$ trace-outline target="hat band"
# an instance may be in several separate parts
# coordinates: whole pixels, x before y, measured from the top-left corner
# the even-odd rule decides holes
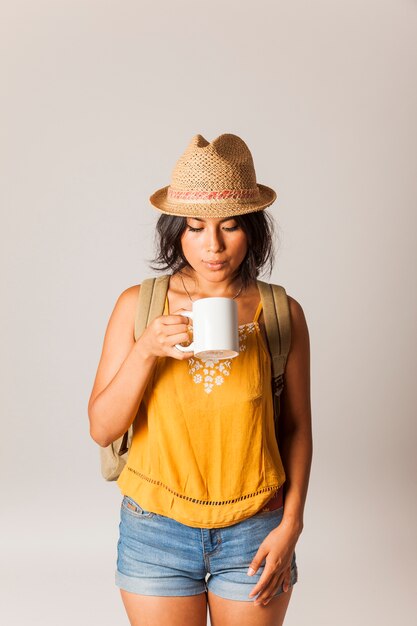
[[[191,191],[177,190],[169,186],[167,195],[168,199],[176,201],[179,200],[183,203],[192,203],[199,202],[203,203],[213,201],[231,199],[252,201],[260,199],[259,188],[251,189],[229,189],[218,191],[213,191],[195,190]]]

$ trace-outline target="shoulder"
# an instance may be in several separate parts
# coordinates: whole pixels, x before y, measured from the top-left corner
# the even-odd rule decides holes
[[[124,309],[128,309],[132,307],[135,307],[140,290],[141,286],[139,283],[138,285],[134,285],[127,288],[122,291],[118,297],[116,303],[115,307]]]
[[[109,321],[110,327],[133,328],[138,297],[140,290],[140,284],[131,286],[123,290],[117,298]]]
[[[303,308],[299,302],[293,297],[287,294],[290,314],[291,326],[291,346],[290,353],[298,352],[305,353],[309,351],[309,334],[307,322]]]
[[[138,304],[138,300],[141,288],[148,281],[146,280],[141,284],[137,284],[126,288],[119,295],[115,304],[113,313],[119,318],[129,319],[134,321],[136,314]]]
[[[304,311],[300,303],[293,297],[288,294],[287,295],[290,313],[292,323],[299,326],[306,322]]]

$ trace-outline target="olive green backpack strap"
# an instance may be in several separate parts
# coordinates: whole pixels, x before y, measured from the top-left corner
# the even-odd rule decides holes
[[[146,327],[152,322],[154,318],[163,314],[166,296],[168,289],[170,274],[144,279],[141,284],[137,301],[135,316],[134,333],[135,342],[142,335]],[[101,467],[102,476],[109,481],[117,480],[126,463],[128,454],[130,448],[133,432],[133,423],[126,432],[107,447],[100,447]]]
[[[136,311],[134,336],[136,342],[142,334],[147,326],[157,317],[163,314],[166,296],[168,289],[170,275],[166,274],[158,277],[147,278],[142,282],[139,294]]]
[[[258,280],[257,282],[260,293],[262,303],[265,327],[267,336],[269,351],[271,355],[272,375],[272,388],[274,396],[274,414],[276,435],[278,430],[278,420],[280,412],[280,397],[284,384],[284,376],[287,359],[291,344],[291,322],[288,298],[284,287]]]

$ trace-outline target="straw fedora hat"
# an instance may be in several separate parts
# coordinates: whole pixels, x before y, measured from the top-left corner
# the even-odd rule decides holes
[[[265,209],[276,200],[276,192],[268,186],[257,184],[254,165],[251,153],[245,142],[235,134],[222,134],[210,143],[200,134],[196,134],[174,167],[171,178],[171,184],[154,192],[149,199],[154,207],[163,213],[180,216],[199,217],[225,217],[249,213]]]

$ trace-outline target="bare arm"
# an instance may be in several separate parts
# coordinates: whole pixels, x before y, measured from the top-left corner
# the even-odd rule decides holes
[[[310,404],[310,362],[308,329],[302,308],[297,301],[288,296],[290,309],[292,338],[290,351],[286,365],[284,387],[281,398],[278,439],[279,448],[286,475],[284,507],[283,517],[277,527],[272,530],[261,543],[249,566],[254,574],[265,560],[265,566],[260,578],[251,591],[250,597],[257,595],[256,603],[268,604],[276,588],[283,584],[284,591],[288,591],[291,578],[291,564],[296,544],[303,529],[303,515],[308,486],[312,455],[311,411]]]
[[[136,342],[134,338],[134,321],[140,284],[127,289],[119,296],[107,326],[100,361],[88,405],[88,413],[90,424],[90,436],[104,448],[126,432],[135,418],[148,383],[159,356],[171,356],[180,360],[190,358],[191,352],[179,352],[174,345],[188,340],[187,329],[188,318],[180,315],[159,316],[150,324]]]
[[[303,517],[311,466],[313,449],[311,417],[310,382],[310,349],[308,329],[303,310],[299,303],[289,296],[292,336],[290,352],[288,356],[285,374],[285,383],[281,399],[281,411],[279,421],[279,447],[286,474],[284,515],[282,523],[297,534],[301,534],[303,527]]]

